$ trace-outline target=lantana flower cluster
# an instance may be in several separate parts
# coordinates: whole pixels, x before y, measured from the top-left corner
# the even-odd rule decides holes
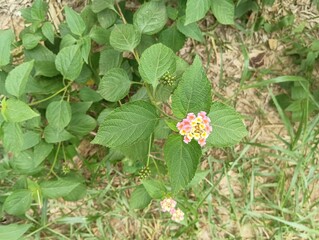
[[[180,209],[179,208],[175,208],[177,203],[176,202],[176,201],[171,198],[166,198],[160,202],[161,207],[163,212],[169,212],[171,215],[171,219],[174,221],[179,222],[183,221],[184,217],[184,212]]]
[[[205,146],[207,138],[212,131],[212,128],[210,124],[211,120],[207,115],[206,117],[206,112],[202,111],[200,112],[199,112],[197,116],[193,113],[188,113],[186,118],[179,122],[176,125],[181,135],[185,137],[183,141],[188,144],[192,139],[194,139],[198,142],[201,147]]]

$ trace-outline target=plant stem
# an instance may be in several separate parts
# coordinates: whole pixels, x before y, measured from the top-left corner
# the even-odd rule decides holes
[[[28,105],[31,106],[33,106],[39,104],[48,100],[56,96],[60,93],[64,91],[70,86],[71,86],[72,82],[71,80],[67,85],[55,93],[48,97],[40,100],[38,101],[32,102]]]
[[[56,164],[58,156],[59,150],[60,152],[61,142],[60,143],[59,141],[58,146],[54,159],[53,163],[48,174],[49,175],[52,173],[54,173],[55,176],[56,174],[54,172],[53,170]]]
[[[119,5],[117,1],[115,1],[116,6],[118,10],[118,12],[117,12],[121,18],[124,24],[127,24],[127,22],[123,14]]]

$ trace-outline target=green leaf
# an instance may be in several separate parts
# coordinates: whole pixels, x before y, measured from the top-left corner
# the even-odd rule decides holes
[[[216,147],[226,147],[231,146],[238,143],[243,137],[247,135],[247,131],[245,125],[244,125],[241,117],[233,108],[218,102],[212,104],[209,115],[208,116],[211,120],[211,125],[213,129],[212,133],[210,135],[207,139],[207,144]]]
[[[92,11],[95,13],[101,12],[103,10],[107,8],[110,9],[114,9],[114,1],[116,0],[94,0],[92,3]]]
[[[70,34],[72,33],[68,34],[67,34],[63,36],[61,41],[60,44],[60,50],[66,47],[72,46],[76,44],[77,43],[77,39]]]
[[[143,185],[139,185],[132,193],[129,201],[129,205],[131,209],[143,209],[147,207],[151,201],[152,199],[151,197],[146,190]]]
[[[112,31],[111,32],[110,39],[110,43],[112,47],[116,50],[123,52],[124,51],[128,51],[133,52],[135,47],[138,45],[141,39],[141,33],[133,26],[135,25],[127,24],[118,24],[120,25],[115,25]]]
[[[90,29],[95,25],[96,21],[97,20],[96,15],[92,10],[92,5],[90,4],[83,7],[85,8],[82,9],[80,14],[86,25],[86,29]]]
[[[19,124],[15,123],[5,123],[2,128],[3,130],[3,143],[4,149],[8,152],[18,153],[19,152],[23,149],[24,141],[23,133],[21,128]]]
[[[48,5],[45,1],[41,0],[35,0],[31,7],[32,8],[27,8],[22,10],[21,12],[26,21],[30,23],[40,23],[44,21],[45,21]]]
[[[14,34],[12,30],[10,29],[6,30],[0,30],[0,67],[3,66],[5,66],[10,63],[10,59],[11,53],[10,54],[11,49],[11,45],[14,39]]]
[[[24,144],[22,150],[25,150],[33,147],[39,143],[41,138],[41,137],[39,132],[32,131],[28,130],[30,131],[26,131],[23,135],[24,140]]]
[[[84,87],[80,90],[79,95],[81,100],[83,101],[87,101],[98,102],[103,99],[96,91],[88,87]]]
[[[71,119],[71,107],[69,102],[65,101],[54,101],[49,104],[46,110],[46,117],[49,124],[53,127],[59,130],[63,129],[70,123]]]
[[[50,43],[54,44],[54,27],[52,23],[50,22],[45,22],[42,26],[41,30],[42,30],[43,35],[50,41]]]
[[[107,72],[100,81],[99,85],[98,92],[104,99],[111,102],[115,102],[122,99],[123,98],[129,93],[130,85],[131,87],[131,82],[127,73],[124,69],[120,68],[113,68]]]
[[[176,57],[174,53],[171,49],[160,43],[159,43],[152,46],[145,50],[141,56],[139,68],[139,71],[144,81],[153,85],[155,89],[158,84],[160,78],[167,72],[174,73],[176,68]]]
[[[89,35],[92,40],[101,45],[108,44],[109,46],[109,41],[111,30],[109,29],[105,29],[101,27],[95,25],[91,30]]]
[[[139,29],[141,33],[149,35],[152,35],[160,31],[165,25],[168,19],[167,17],[166,8],[163,2],[159,1],[150,1],[152,2],[147,2],[145,3],[134,13],[133,20],[134,25]]]
[[[77,201],[84,198],[87,192],[87,189],[85,185],[83,184],[81,184],[79,185],[75,188],[67,195],[63,197],[65,199],[63,200],[70,201]]]
[[[136,48],[136,50],[140,56],[147,48],[148,48],[157,43],[159,42],[155,39],[155,37],[151,35],[142,35],[142,36],[141,40],[139,44]]]
[[[42,38],[42,36],[38,34],[30,33],[25,33],[27,34],[23,34],[22,39],[23,47],[24,45],[25,49],[32,49],[36,47],[39,43]]]
[[[149,139],[144,139],[142,140],[137,142],[129,146],[123,146],[115,148],[117,150],[126,157],[135,162],[145,162],[146,158],[147,160],[149,145]]]
[[[121,52],[111,49],[106,49],[101,52],[99,62],[99,74],[101,75],[105,75],[110,69],[120,67],[123,59],[122,54]]]
[[[52,125],[49,125],[45,127],[44,132],[44,137],[46,142],[49,143],[56,143],[69,140],[70,139],[74,136],[70,134],[70,133],[63,129],[61,130],[55,129],[57,128],[50,126]]]
[[[154,132],[154,138],[157,139],[167,139],[168,136],[171,132],[171,130],[166,123],[167,122],[163,119],[161,119],[156,127],[155,131]],[[176,125],[178,123],[175,123],[175,127]]]
[[[198,185],[199,185],[201,181],[203,181],[210,172],[210,170],[205,170],[207,171],[200,171],[196,172],[196,173],[194,177],[191,182],[187,185],[187,188],[195,187],[194,188],[198,187]]]
[[[44,78],[39,77],[37,78],[30,78],[26,89],[26,93],[38,94],[42,94],[46,95],[49,94],[53,94],[62,89],[64,86],[62,82],[63,81],[58,81],[61,79],[54,78],[56,79]]]
[[[28,190],[22,189],[24,190],[15,190],[12,194],[7,197],[4,203],[3,207],[4,209],[8,214],[17,216],[22,215],[31,207],[32,197],[32,192]]]
[[[34,60],[35,77],[36,76],[40,76],[51,77],[55,76],[59,74],[59,72],[56,68],[55,63],[56,55],[49,50],[49,49],[42,45],[39,45],[31,50],[26,50],[25,53],[26,60],[30,61]]]
[[[62,49],[58,54],[55,61],[56,67],[58,71],[60,71],[64,78],[72,81],[74,80],[80,75],[83,63],[83,61],[80,49],[78,45],[72,45],[74,46],[69,46]]]
[[[34,111],[25,103],[19,100],[11,98],[5,101],[4,99],[2,102],[2,114],[4,118],[6,121],[15,123],[19,122],[23,122],[25,121],[33,118],[39,116],[39,114]]]
[[[186,18],[185,25],[195,22],[201,19],[205,16],[208,11],[210,7],[210,1],[212,0],[200,0],[202,1],[194,0],[189,0],[187,1],[186,10]]]
[[[17,240],[21,239],[22,235],[26,232],[29,230],[28,229],[33,225],[31,224],[12,224],[8,225],[0,225],[0,239],[11,240]]]
[[[172,108],[173,112],[176,117],[183,118],[189,113],[194,113],[196,114],[201,111],[209,112],[212,99],[211,94],[211,85],[207,78],[202,66],[201,61],[197,55],[192,65],[184,72],[182,79],[179,83],[177,88],[174,93],[172,97]]]
[[[24,174],[31,175],[35,172],[37,172],[37,171],[33,157],[32,151],[28,150],[27,151],[23,151],[17,154],[15,154],[11,160],[11,164],[12,168],[20,174]]]
[[[165,45],[170,48],[175,52],[179,51],[184,45],[186,39],[184,35],[178,31],[176,26],[174,25],[170,27],[161,32],[159,36],[159,41]]]
[[[35,167],[39,166],[51,152],[53,150],[53,146],[52,144],[48,144],[42,141],[37,145],[34,148],[33,156],[34,166]]]
[[[222,24],[234,24],[235,6],[233,0],[222,0],[224,1],[216,0],[212,0],[211,3],[211,9],[218,22]]]
[[[34,64],[34,61],[29,61],[19,65],[11,71],[10,71],[6,80],[5,85],[6,91],[12,95],[17,97],[18,98],[24,94],[25,92],[26,87],[27,83],[29,77]]]
[[[65,6],[64,11],[65,9],[66,21],[72,33],[76,35],[81,36],[84,32],[86,28],[86,27],[85,23],[80,15],[71,8],[67,6]]]
[[[88,64],[89,57],[91,50],[91,38],[90,40],[89,36],[86,36],[82,38],[81,41],[80,49],[83,61],[87,64]]]
[[[128,146],[134,143],[143,139],[149,138],[155,128],[159,118],[156,112],[156,108],[152,104],[142,101],[137,101],[125,104],[111,112],[106,118],[104,122],[100,127],[98,132],[95,138],[92,143],[95,144],[99,144],[111,147]]]
[[[202,43],[205,41],[205,40],[202,33],[200,29],[196,23],[191,23],[187,25],[185,25],[185,15],[184,17],[180,17],[177,21],[177,29],[186,36],[194,39]]]
[[[40,185],[42,193],[44,197],[53,198],[66,197],[75,189],[81,185],[83,183],[73,180],[66,179],[68,180],[62,179],[57,179],[59,180],[45,181],[40,184]]]
[[[118,15],[113,10],[109,9],[105,9],[97,14],[97,18],[99,23],[101,26],[102,27],[106,29],[110,27],[116,22],[117,18]]]
[[[142,183],[144,187],[150,196],[154,199],[159,199],[163,198],[167,191],[165,186],[161,181],[155,180],[142,180]]]
[[[82,137],[88,134],[96,128],[97,124],[96,120],[92,117],[88,115],[82,113],[78,113],[73,115],[72,114],[72,118],[68,128],[68,131],[72,134],[79,137]]]
[[[201,148],[199,144],[193,141],[187,144],[183,142],[182,136],[178,135],[171,135],[165,144],[164,149],[164,157],[167,164],[169,176],[173,191],[177,192],[181,189],[186,187],[190,182],[194,176],[201,156]]]

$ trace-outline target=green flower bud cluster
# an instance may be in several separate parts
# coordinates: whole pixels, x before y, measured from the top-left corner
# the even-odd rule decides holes
[[[139,172],[139,176],[141,180],[142,180],[150,176],[151,172],[148,166],[146,166],[142,168]]]
[[[167,71],[161,78],[160,81],[162,84],[172,86],[174,83],[176,79],[176,76],[171,75],[170,72]]]
[[[65,164],[62,166],[62,171],[64,174],[68,174],[70,171],[70,167]]]

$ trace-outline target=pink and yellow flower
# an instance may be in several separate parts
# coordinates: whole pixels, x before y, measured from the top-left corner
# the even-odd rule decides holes
[[[184,220],[184,213],[185,212],[181,211],[181,209],[177,208],[178,209],[174,209],[170,212],[171,214],[171,218],[173,221],[180,222]]]
[[[176,202],[176,201],[171,198],[166,198],[160,202],[161,207],[163,212],[171,212],[174,208],[175,210]]]
[[[179,122],[176,125],[181,135],[185,137],[183,141],[187,144],[193,139],[195,139],[202,147],[205,146],[207,138],[212,131],[212,128],[210,124],[211,120],[207,115],[206,117],[206,112],[202,111],[197,114],[197,116],[193,113],[188,113],[186,118]]]

